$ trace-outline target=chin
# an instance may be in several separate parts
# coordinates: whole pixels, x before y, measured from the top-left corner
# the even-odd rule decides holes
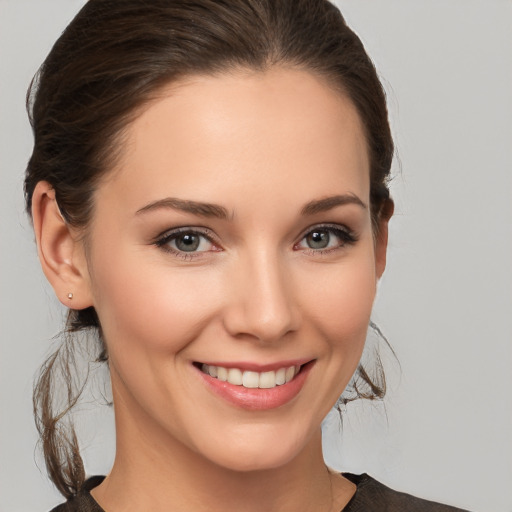
[[[261,471],[275,469],[286,465],[298,457],[307,448],[308,440],[306,435],[298,436],[285,435],[277,428],[269,436],[241,435],[227,440],[227,446],[220,442],[213,445],[211,450],[202,451],[202,455],[218,466],[232,471],[243,472]],[[233,442],[233,438],[243,442]]]
[[[262,452],[258,453],[252,453],[248,454],[239,452],[230,456],[216,457],[215,464],[231,471],[238,472],[252,472],[276,469],[285,465],[294,459],[298,455],[295,453],[282,453],[278,454],[274,453],[266,453]]]

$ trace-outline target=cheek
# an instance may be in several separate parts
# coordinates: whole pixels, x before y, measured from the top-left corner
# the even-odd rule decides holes
[[[375,264],[371,244],[366,250],[356,251],[342,261],[333,264],[317,265],[314,274],[310,271],[307,281],[303,279],[302,284],[309,293],[302,293],[301,307],[304,313],[303,320],[308,330],[304,334],[309,338],[315,340],[319,355],[319,369],[320,375],[318,387],[310,390],[311,394],[308,399],[317,404],[319,409],[318,417],[324,417],[335,403],[348,384],[360,361],[366,339],[376,288]],[[319,395],[319,389],[324,389],[323,393]]]
[[[309,312],[311,322],[329,343],[331,350],[339,352],[344,358],[353,359],[359,359],[365,340],[376,291],[375,263],[372,257],[367,257],[363,254],[333,267],[328,268],[321,272],[316,271],[314,286],[310,282],[308,288],[312,291],[303,297],[306,302],[303,309]]]
[[[114,258],[115,254],[112,250],[109,255],[103,250],[95,256],[93,290],[95,298],[95,306],[99,316],[104,336],[112,356],[118,347],[130,348],[130,354],[146,352],[147,356],[177,353],[193,339],[212,315],[215,301],[210,300],[208,291],[204,285],[204,277],[200,272],[188,271],[180,272],[153,262],[144,253],[144,249],[138,252],[120,251],[119,258]]]

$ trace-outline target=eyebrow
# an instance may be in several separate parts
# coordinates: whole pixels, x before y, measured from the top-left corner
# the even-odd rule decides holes
[[[135,212],[137,215],[161,209],[171,209],[194,214],[200,216],[218,218],[224,220],[228,219],[229,215],[227,209],[219,205],[175,198],[169,197],[149,203]],[[336,195],[321,199],[308,202],[301,210],[301,216],[308,216],[327,211],[339,206],[350,204],[355,204],[367,210],[366,204],[360,198],[353,194],[345,194],[343,195]]]
[[[367,205],[358,197],[354,194],[345,194],[343,195],[336,195],[321,199],[309,202],[301,209],[301,215],[306,216],[328,211],[338,206],[341,206],[349,204],[355,204],[367,210]]]
[[[160,209],[172,209],[206,217],[213,217],[221,219],[228,219],[228,211],[223,207],[219,205],[175,198],[168,197],[150,203],[135,212],[137,215]]]

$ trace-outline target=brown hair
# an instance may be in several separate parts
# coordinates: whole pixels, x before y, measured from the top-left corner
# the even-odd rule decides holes
[[[52,186],[63,217],[72,226],[86,228],[94,209],[94,190],[99,179],[112,168],[122,143],[123,130],[164,85],[192,74],[212,74],[239,68],[262,70],[279,65],[304,69],[324,78],[350,98],[356,107],[365,128],[370,159],[370,200],[374,230],[378,230],[379,220],[391,214],[392,204],[387,186],[393,154],[393,143],[388,122],[385,95],[373,65],[359,39],[347,25],[338,9],[327,0],[89,0],[59,38],[33,80],[27,96],[27,106],[34,134],[34,149],[26,170],[25,188],[26,206],[30,215],[32,194],[37,183],[44,179]],[[76,384],[72,372],[75,361],[73,339],[67,335],[64,343],[44,364],[34,392],[34,409],[50,477],[65,497],[78,493],[85,479],[84,469],[72,423],[64,426],[63,419],[79,398],[83,385]],[[66,333],[89,329],[97,333],[100,361],[107,358],[95,309],[69,310]],[[367,387],[358,387],[358,395],[368,398],[383,397],[385,387],[382,371],[373,380],[361,364],[356,375]],[[52,398],[57,388],[57,374],[63,378],[66,394],[63,407],[57,409]]]

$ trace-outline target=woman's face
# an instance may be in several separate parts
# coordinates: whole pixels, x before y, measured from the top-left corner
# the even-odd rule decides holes
[[[373,239],[369,206],[369,165],[361,121],[351,102],[305,71],[276,69],[263,73],[251,72],[192,78],[165,91],[128,127],[119,164],[98,187],[87,249],[89,284],[108,347],[119,439],[137,438],[131,442],[155,444],[155,453],[175,445],[227,468],[245,470],[277,467],[296,457],[317,434],[322,420],[350,380],[361,356],[378,278],[384,269],[385,242]]]

